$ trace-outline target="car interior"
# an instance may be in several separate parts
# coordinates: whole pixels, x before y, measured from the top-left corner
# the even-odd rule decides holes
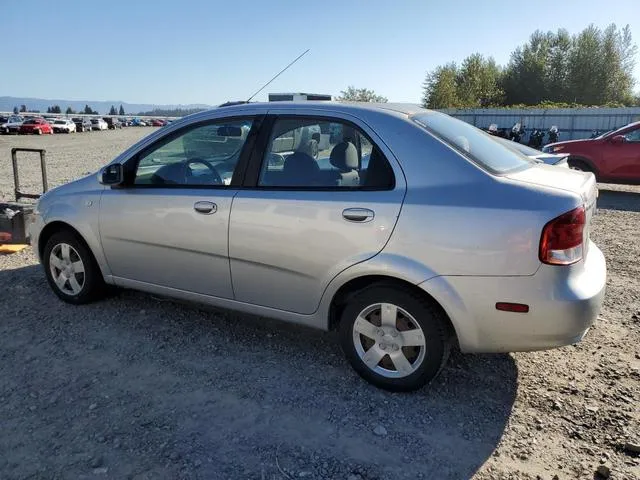
[[[352,187],[363,187],[387,189],[393,188],[394,182],[393,171],[382,153],[362,134],[354,128],[345,124],[335,123],[328,125],[304,125],[299,119],[295,128],[281,133],[276,124],[266,157],[268,161],[263,166],[260,182],[261,187]],[[324,149],[319,150],[315,159],[313,155],[319,148],[314,142],[323,144],[322,135],[326,135]],[[293,147],[293,151],[282,151],[284,146]],[[288,120],[281,123],[292,122]],[[326,134],[320,132],[332,132]]]

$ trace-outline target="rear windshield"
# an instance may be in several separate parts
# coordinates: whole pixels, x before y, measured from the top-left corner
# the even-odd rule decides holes
[[[488,134],[470,124],[441,113],[432,112],[430,113],[420,113],[411,117],[416,123],[445,142],[464,156],[489,172],[497,174],[502,174],[525,168],[532,165],[532,161],[523,155],[498,143]]]

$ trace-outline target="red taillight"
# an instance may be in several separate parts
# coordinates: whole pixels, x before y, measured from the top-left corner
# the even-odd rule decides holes
[[[512,312],[519,313],[525,313],[529,312],[529,306],[525,304],[514,303],[508,302],[497,302],[495,306],[497,310]]]
[[[567,265],[575,263],[581,260],[583,256],[583,235],[586,222],[585,208],[581,206],[557,217],[545,225],[542,232],[540,243],[539,256],[540,260],[544,263],[556,265]]]

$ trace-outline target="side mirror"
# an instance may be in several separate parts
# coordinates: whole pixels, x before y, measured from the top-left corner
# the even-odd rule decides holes
[[[122,164],[117,163],[115,164],[109,165],[103,168],[100,173],[99,178],[100,183],[104,185],[118,185],[122,183],[124,179],[124,173]]]
[[[621,144],[626,142],[626,138],[622,135],[616,135],[611,138],[611,142],[614,144]]]

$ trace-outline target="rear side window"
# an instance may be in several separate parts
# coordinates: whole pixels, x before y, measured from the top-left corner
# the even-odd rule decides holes
[[[502,174],[525,168],[534,164],[527,157],[495,141],[490,135],[467,123],[444,114],[434,112],[417,114],[411,117],[413,121],[444,141],[464,156],[491,173]]]
[[[258,184],[261,187],[285,187],[297,189],[328,189],[357,188],[379,190],[391,190],[395,185],[393,170],[382,152],[354,125],[339,120],[298,117],[285,117],[277,120],[273,127],[263,161]]]

